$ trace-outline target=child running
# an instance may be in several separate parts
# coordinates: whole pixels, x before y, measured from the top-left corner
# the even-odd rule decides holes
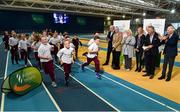
[[[57,54],[58,58],[59,58],[60,62],[64,69],[65,80],[66,82],[66,86],[68,86],[69,82],[69,75],[71,71],[71,66],[74,62],[73,57],[74,52],[72,51],[74,51],[73,48],[70,47],[70,41],[69,40],[65,40],[64,43],[64,48],[60,50]]]
[[[38,50],[38,57],[39,57],[42,64],[42,66],[44,70],[45,73],[50,75],[51,81],[52,79],[52,84],[50,84],[54,87],[57,87],[57,85],[55,81],[55,75],[54,70],[53,59],[51,53],[52,48],[53,50],[53,46],[48,43],[47,37],[42,37],[41,40],[41,44]]]
[[[82,71],[84,71],[84,67],[88,65],[93,61],[94,61],[95,65],[96,78],[97,77],[99,79],[101,79],[101,75],[99,74],[100,70],[100,63],[98,57],[99,46],[98,46],[100,42],[100,38],[97,36],[94,37],[94,42],[88,47],[88,51],[89,49],[87,56],[87,62],[86,62],[83,64],[82,64],[81,68],[82,66]]]

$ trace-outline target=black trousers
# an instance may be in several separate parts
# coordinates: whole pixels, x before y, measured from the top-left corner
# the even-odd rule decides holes
[[[155,65],[156,67],[160,67],[161,57],[161,51],[156,57],[156,61]]]
[[[155,73],[155,67],[156,55],[155,55],[147,54],[149,55],[145,55],[145,61],[146,71],[148,75],[154,75]]]
[[[142,58],[143,52],[139,51],[141,52],[136,52],[136,69],[141,70],[143,63],[143,59]]]
[[[78,51],[79,47],[76,46],[75,49],[75,54],[77,60],[78,57]]]
[[[125,69],[131,69],[132,65],[132,58],[128,58],[130,57],[128,55],[124,55],[125,63]]]
[[[104,62],[108,64],[110,59],[110,57],[112,50],[112,42],[109,42],[108,45],[107,51],[106,62]]]
[[[16,46],[12,46],[10,52],[11,52],[11,56],[12,64],[14,64],[14,59],[18,65],[18,45],[14,45]]]
[[[121,51],[117,51],[113,50],[113,54],[112,65],[114,68],[120,68],[120,59]]]
[[[4,46],[5,44],[5,49],[8,50],[9,50],[9,42],[7,41],[5,41]]]
[[[167,77],[170,78],[171,78],[173,68],[175,59],[175,57],[169,57],[165,55],[164,58],[163,69],[162,73],[162,77],[165,77],[166,75],[167,66],[169,63],[169,69]]]
[[[27,64],[28,54],[26,50],[22,49],[21,50],[21,59],[23,59],[25,63],[26,66]]]

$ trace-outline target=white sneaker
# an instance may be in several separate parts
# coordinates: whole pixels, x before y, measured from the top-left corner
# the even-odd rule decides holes
[[[52,84],[51,84],[54,88],[58,86],[57,85],[56,82],[52,82]]]

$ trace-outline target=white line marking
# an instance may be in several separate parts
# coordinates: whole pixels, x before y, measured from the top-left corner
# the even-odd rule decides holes
[[[71,77],[76,81],[86,88],[88,90],[93,93],[93,94],[99,98],[111,107],[117,111],[120,112],[120,110],[116,108],[116,107],[111,104],[106,100],[92,90],[85,85],[77,79],[71,75],[69,76]],[[54,65],[63,71],[65,71],[63,69],[56,64],[54,64]]]
[[[4,105],[5,99],[5,95],[6,94],[2,93],[1,106],[1,112],[4,112]],[[8,50],[6,61],[6,66],[5,70],[4,79],[7,77],[7,73],[8,63],[9,56],[9,52]]]
[[[131,88],[125,85],[110,78],[106,76],[103,75],[101,76],[119,85],[123,86],[123,87],[128,89],[144,97],[157,103],[165,107],[167,107],[167,108],[177,112],[180,112],[178,110],[174,109],[174,108],[167,105],[157,100],[146,95]],[[93,70],[87,67],[84,67],[93,72],[95,72]],[[80,63],[76,62],[74,63],[78,63],[76,64],[81,65]]]
[[[43,82],[42,83],[42,84],[47,93],[55,106],[57,108],[58,112],[62,112],[62,111],[53,97]],[[29,64],[32,66],[33,66],[29,59],[28,60]]]

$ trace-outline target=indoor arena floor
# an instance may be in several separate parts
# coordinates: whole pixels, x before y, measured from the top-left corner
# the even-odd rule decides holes
[[[161,69],[156,70],[157,75],[151,80],[147,78],[142,77],[143,72],[139,73],[134,72],[135,66],[133,65],[133,71],[127,72],[123,69],[122,65],[120,70],[113,71],[110,66],[105,66],[102,68],[106,71],[102,75],[102,79],[98,80],[95,76],[93,65],[86,67],[83,73],[80,68],[81,63],[85,61],[85,58],[80,55],[87,49],[87,38],[86,38],[81,40],[84,46],[79,48],[79,60],[73,65],[69,88],[65,86],[64,81],[63,71],[61,67],[54,63],[56,76],[58,87],[56,88],[51,87],[51,82],[48,76],[42,71],[43,79],[44,80],[41,86],[23,96],[18,96],[12,93],[7,95],[1,93],[1,111],[176,111],[180,110],[180,87],[179,89],[180,81],[180,55],[178,55],[173,72],[173,77],[170,82],[160,81],[156,78],[160,76]],[[11,55],[9,52],[5,52],[3,46],[2,42],[0,40],[0,77],[1,75],[0,83],[2,83],[3,79],[8,75],[15,70],[24,66],[24,62],[20,60],[20,64],[11,65]],[[99,57],[101,64],[105,61],[106,53],[106,44],[104,43],[99,46],[103,49],[99,52]],[[29,66],[36,66],[35,60],[31,55],[31,59],[27,62]],[[133,58],[133,63],[136,61]],[[180,52],[180,45],[179,50]]]

